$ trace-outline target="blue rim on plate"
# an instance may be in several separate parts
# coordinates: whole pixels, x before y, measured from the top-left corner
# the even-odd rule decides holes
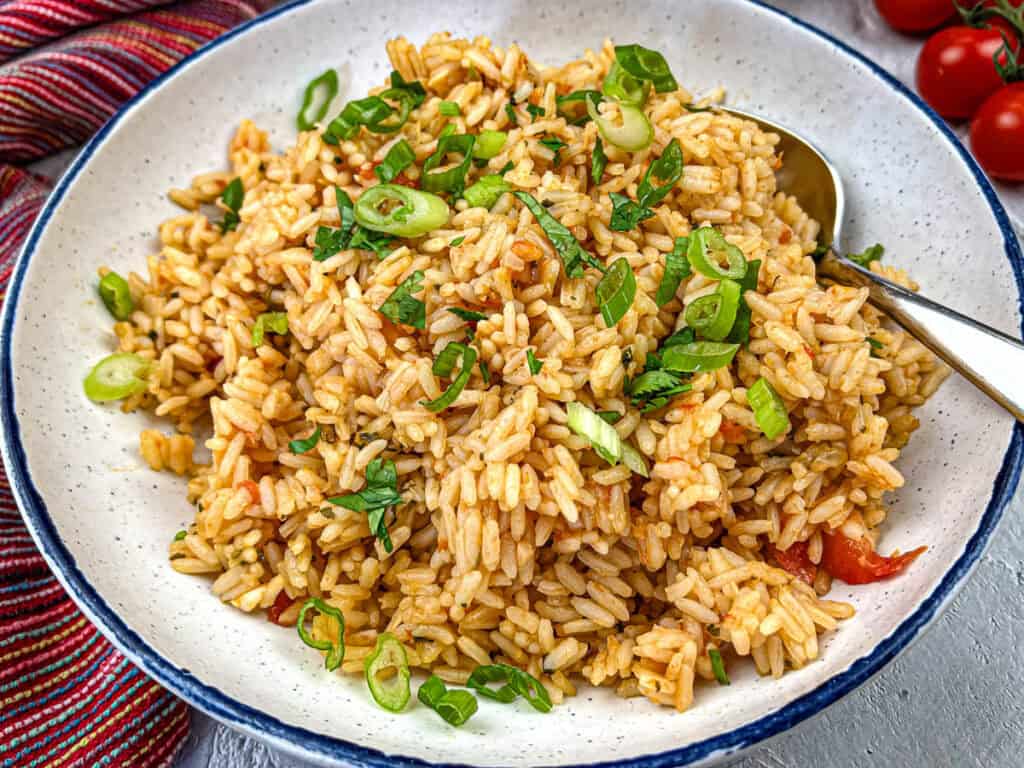
[[[230,40],[314,0],[293,0],[232,30],[203,47],[147,85],[118,111],[83,149],[53,191],[32,228],[10,282],[0,330],[0,426],[3,430],[2,452],[16,500],[36,542],[50,567],[81,609],[126,656],[157,681],[193,705],[229,725],[279,743],[297,753],[381,768],[465,768],[459,764],[431,763],[414,757],[396,756],[288,724],[251,707],[206,684],[164,658],[124,623],[88,582],[60,538],[28,470],[14,405],[11,333],[25,272],[50,218],[95,151],[135,105],[183,69]],[[769,714],[735,730],[670,751],[589,765],[594,768],[671,768],[733,753],[791,728],[861,685],[909,645],[946,605],[976,565],[1016,487],[1024,461],[1024,425],[1016,424],[984,514],[962,554],[923,603],[873,650],[812,691]],[[1003,235],[1005,251],[1015,277],[1019,307],[1024,315],[1024,259],[1007,215],[985,175],[943,120],[898,80],[847,45],[811,25],[758,0],[746,0],[823,39],[858,62],[923,112],[957,151],[974,176]]]

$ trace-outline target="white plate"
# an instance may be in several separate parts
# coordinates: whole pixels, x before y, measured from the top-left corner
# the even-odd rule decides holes
[[[664,51],[680,81],[699,91],[724,84],[733,103],[800,129],[825,149],[847,180],[849,246],[884,241],[893,262],[910,269],[928,295],[1010,333],[1019,333],[1022,262],[1018,245],[990,186],[944,125],[900,85],[841,44],[776,11],[745,0],[536,2],[467,0],[417,4],[395,0],[301,2],[277,10],[228,34],[155,82],[105,127],[76,160],[39,217],[11,283],[2,325],[2,411],[5,459],[20,506],[46,559],[81,607],[126,654],[158,680],[216,718],[314,760],[393,766],[421,765],[423,761],[480,765],[575,765],[607,762],[653,768],[702,762],[735,751],[788,728],[863,682],[909,643],[947,602],[976,562],[1017,482],[1023,435],[1011,420],[960,379],[950,380],[920,413],[923,423],[900,462],[909,484],[895,496],[884,545],[906,549],[926,541],[930,551],[899,579],[857,588],[837,587],[837,598],[854,600],[859,614],[827,639],[821,661],[776,681],[738,673],[730,687],[703,686],[693,710],[683,714],[584,688],[571,703],[544,717],[526,708],[486,706],[465,728],[451,729],[422,707],[394,718],[371,704],[362,681],[326,674],[319,656],[305,651],[293,632],[221,606],[203,579],[178,575],[166,565],[166,542],[193,516],[179,480],[144,469],[136,448],[145,417],[93,405],[82,395],[81,378],[112,347],[109,316],[95,299],[95,268],[142,269],[158,223],[177,210],[165,199],[166,188],[186,185],[193,173],[224,166],[227,140],[244,115],[271,129],[278,149],[291,142],[293,117],[303,85],[327,66],[340,66],[349,98],[382,81],[388,70],[383,43],[398,32],[418,42],[437,29],[519,43],[538,60],[560,64],[611,36]]]

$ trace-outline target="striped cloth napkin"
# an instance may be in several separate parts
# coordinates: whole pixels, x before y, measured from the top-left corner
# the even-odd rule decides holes
[[[24,165],[85,141],[127,100],[145,84],[208,41],[273,4],[272,0],[193,0],[168,4],[158,0],[0,0],[0,296],[2,300],[18,251],[48,193],[51,181],[27,171]],[[0,470],[0,768],[40,766],[170,766],[189,731],[188,706],[144,676],[108,643],[76,608],[42,560],[20,518],[5,475]]]

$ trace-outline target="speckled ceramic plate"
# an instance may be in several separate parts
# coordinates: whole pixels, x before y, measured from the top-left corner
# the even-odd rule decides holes
[[[748,1],[594,0],[417,3],[395,0],[302,0],[235,30],[156,81],[103,129],[60,182],[34,228],[10,286],[2,327],[2,408],[4,456],[20,506],[46,559],[86,614],[147,673],[218,719],[305,757],[329,763],[400,766],[425,764],[678,766],[710,761],[780,732],[829,705],[885,665],[931,621],[966,578],[992,533],[1019,476],[1022,430],[962,380],[951,379],[920,413],[923,424],[899,463],[909,483],[894,497],[885,547],[931,546],[908,573],[892,581],[856,588],[837,585],[836,597],[854,601],[859,615],[827,638],[821,660],[778,681],[737,672],[730,687],[704,686],[686,715],[586,688],[570,703],[543,717],[526,708],[485,706],[466,727],[452,730],[422,706],[398,717],[386,716],[369,701],[363,681],[333,675],[286,630],[221,606],[203,579],[177,575],[166,564],[167,541],[193,516],[179,480],[144,469],[136,446],[146,418],[90,404],[81,391],[82,376],[111,346],[109,317],[94,297],[95,269],[104,262],[124,271],[143,268],[158,223],[175,211],[164,190],[186,184],[193,173],[223,166],[228,138],[243,115],[271,128],[275,147],[288,145],[301,86],[327,66],[339,66],[350,97],[383,80],[388,70],[382,45],[397,32],[420,42],[432,29],[518,42],[542,62],[561,63],[610,35],[665,51],[678,78],[699,91],[724,84],[732,102],[800,129],[825,149],[847,179],[849,246],[883,241],[895,262],[911,271],[929,295],[1007,332],[1020,333],[1021,255],[1003,211],[981,173],[939,120],[891,78],[836,41],[782,14]]]

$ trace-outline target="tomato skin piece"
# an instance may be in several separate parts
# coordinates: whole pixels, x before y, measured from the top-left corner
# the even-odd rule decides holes
[[[936,28],[953,17],[956,11],[952,0],[875,0],[875,6],[882,18],[893,28],[901,32],[914,33],[926,32]]]
[[[969,119],[987,98],[1004,84],[995,67],[993,57],[1003,45],[1003,39],[997,29],[977,29],[965,26],[957,26],[943,29],[927,40],[919,55],[916,71],[917,90],[929,105],[945,119]],[[999,60],[1005,64],[1006,58],[1004,53]]]
[[[1024,181],[1024,82],[1017,82],[998,90],[983,103],[972,120],[970,130],[971,149],[976,159],[991,177],[1009,181]]]
[[[868,537],[857,540],[849,538],[839,531],[823,533],[823,548],[821,565],[833,578],[837,578],[851,585],[871,583],[900,573],[928,548],[924,546],[894,557],[887,557],[876,554]]]
[[[290,598],[286,592],[282,589],[278,594],[274,602],[267,611],[267,620],[278,625],[281,614],[291,606],[295,601]]]
[[[810,559],[808,555],[808,542],[794,542],[787,550],[781,550],[772,545],[768,545],[768,554],[773,557],[780,567],[808,584],[813,585],[817,572],[817,567]]]

